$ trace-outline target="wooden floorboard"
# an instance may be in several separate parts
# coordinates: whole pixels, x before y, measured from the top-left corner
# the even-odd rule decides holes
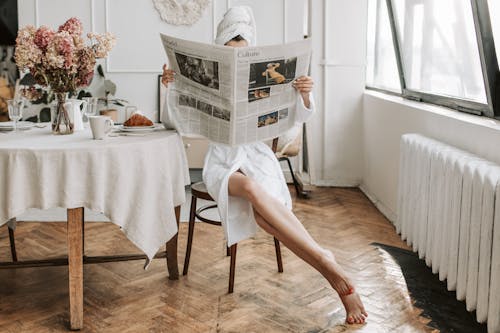
[[[407,249],[391,225],[358,189],[336,188],[318,188],[313,192],[310,200],[294,199],[294,211],[312,235],[324,246],[332,250],[355,282],[369,313],[367,325],[349,327],[344,324],[344,312],[340,300],[322,277],[283,246],[284,273],[277,272],[273,238],[261,231],[255,238],[238,244],[234,294],[228,295],[229,257],[225,256],[222,228],[201,223],[196,225],[189,274],[176,281],[169,281],[165,259],[155,260],[147,271],[142,270],[144,262],[138,261],[85,265],[84,270],[84,332],[317,332],[434,332],[427,324],[431,320],[421,316],[421,310],[413,306],[400,268],[389,255],[371,244],[377,242]],[[66,332],[69,318],[67,267],[57,267],[0,270],[0,332]],[[17,246],[19,260],[61,256],[66,254],[66,229],[63,223],[36,223],[20,222],[16,231]],[[138,251],[114,225],[109,223],[87,223],[85,229],[87,255],[103,255]],[[11,260],[7,227],[0,228],[0,261]],[[181,223],[179,242],[179,263],[183,263],[188,223]]]

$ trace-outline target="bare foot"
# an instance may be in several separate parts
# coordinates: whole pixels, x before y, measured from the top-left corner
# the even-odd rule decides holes
[[[355,290],[353,284],[349,280],[347,276],[341,266],[337,263],[333,254],[331,251],[325,250],[324,255],[323,261],[323,265],[327,271],[324,275],[327,279],[331,285],[337,292],[340,296],[344,296],[352,294]]]
[[[340,296],[346,311],[346,322],[349,324],[364,324],[365,320],[368,315],[364,307],[358,294],[356,293],[349,294],[351,295]]]

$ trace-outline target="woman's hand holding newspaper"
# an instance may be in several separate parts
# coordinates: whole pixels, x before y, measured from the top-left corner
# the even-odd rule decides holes
[[[175,73],[174,70],[168,68],[166,64],[164,64],[163,67],[163,71],[161,83],[162,82],[167,88],[169,83],[174,82]]]

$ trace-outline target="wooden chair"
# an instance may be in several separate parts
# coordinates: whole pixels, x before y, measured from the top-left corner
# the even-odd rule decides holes
[[[309,192],[301,189],[297,179],[294,173],[293,168],[291,162],[289,158],[292,157],[297,156],[302,146],[302,130],[300,130],[294,140],[287,143],[282,147],[281,147],[279,151],[275,153],[278,161],[286,161],[288,165],[293,181],[297,196],[301,198],[305,198],[305,199],[309,198]]]
[[[196,218],[205,223],[221,226],[221,222],[209,219],[203,216],[202,213],[207,210],[216,208],[217,204],[213,204],[199,208],[197,208],[197,200],[198,198],[210,201],[215,201],[208,192],[204,183],[202,181],[191,185],[191,191],[192,197],[191,202],[189,222],[188,237],[183,272],[183,276],[188,273],[191,251],[194,231],[195,221]],[[228,293],[233,293],[234,287],[235,269],[237,248],[237,244],[235,244],[228,248],[227,249],[227,255],[230,256],[230,271]],[[278,268],[278,272],[283,272],[283,268],[280,245],[279,241],[274,237],[274,242]],[[274,138],[272,148],[274,153],[276,150],[278,139]]]

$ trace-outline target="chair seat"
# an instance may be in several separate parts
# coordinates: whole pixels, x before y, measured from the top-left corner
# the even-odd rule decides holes
[[[216,201],[209,195],[208,191],[204,182],[198,182],[191,185],[191,194],[196,197],[202,199],[212,201]]]

